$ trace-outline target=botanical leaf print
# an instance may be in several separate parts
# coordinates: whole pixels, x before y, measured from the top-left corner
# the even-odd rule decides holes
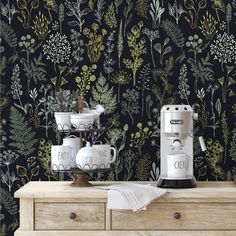
[[[65,17],[65,11],[64,13],[65,9],[63,4],[62,2],[59,6],[58,13],[58,20],[60,23],[60,33],[62,33],[62,22],[64,21]]]
[[[86,2],[83,0],[70,1],[66,0],[65,2],[65,6],[70,10],[67,12],[67,16],[72,17],[73,17],[77,20],[68,21],[68,25],[71,27],[75,27],[79,26],[80,33],[82,31],[83,23],[84,25],[85,21],[84,17],[91,11],[90,9],[85,7],[84,3]]]
[[[1,2],[0,39],[0,58],[1,94],[0,107],[1,112],[0,135],[1,195],[5,200],[0,209],[0,231],[2,235],[11,236],[19,225],[18,202],[13,199],[13,192],[31,180],[53,181],[58,180],[72,180],[72,174],[51,171],[51,145],[62,145],[62,140],[68,133],[59,132],[56,128],[54,112],[80,112],[81,99],[88,104],[89,108],[93,109],[99,104],[104,105],[105,111],[100,118],[101,125],[107,128],[106,132],[94,133],[91,139],[115,145],[118,155],[107,174],[89,176],[95,180],[157,180],[160,174],[160,115],[161,107],[166,104],[188,104],[198,113],[199,119],[194,122],[194,173],[197,180],[231,180],[236,173],[236,89],[236,0],[185,0],[181,1],[147,0],[115,0],[111,1],[95,0],[18,0]],[[204,137],[208,150],[202,153],[197,137],[200,133]],[[83,138],[84,144],[89,137],[84,134]]]
[[[169,20],[164,20],[162,24],[162,26],[164,30],[171,39],[176,45],[178,47],[182,48],[184,45],[185,39],[183,34],[180,28],[172,22]]]
[[[30,28],[32,15],[33,10],[36,10],[39,6],[39,0],[34,0],[31,2],[28,0],[16,0],[17,6],[20,11],[20,15],[16,17],[18,18],[18,19],[22,24],[24,29],[26,29]]]
[[[5,5],[2,3],[1,2],[1,7],[2,15],[7,18],[9,26],[10,25],[11,25],[12,20],[15,14],[20,12],[16,9],[16,8],[14,4],[10,4],[10,2],[6,2]]]
[[[10,165],[14,163],[19,156],[19,155],[11,150],[6,150],[8,151],[2,151],[4,152],[0,153],[0,164],[1,168],[0,173],[1,173],[2,183],[6,184],[8,187],[8,191],[11,192],[14,182],[18,180],[18,179],[15,174],[15,173],[10,171]]]
[[[97,7],[94,12],[95,17],[97,22],[101,25],[103,16],[104,16],[104,12],[103,9],[104,11],[105,0],[98,0],[97,3]]]
[[[17,44],[17,38],[15,33],[13,29],[8,24],[3,21],[0,21],[0,35],[2,39],[4,39],[9,46],[10,47],[15,47]]]
[[[162,14],[163,14],[165,10],[166,9],[162,7],[160,1],[158,0],[151,0],[150,7],[150,8],[149,12],[152,18],[152,25],[153,29],[157,29],[160,26]]]
[[[207,10],[206,14],[205,14],[200,22],[201,22],[201,26],[199,28],[202,32],[205,37],[210,40],[217,32],[218,31],[217,28],[218,22]]]
[[[108,114],[114,112],[117,106],[117,99],[115,94],[114,96],[114,92],[112,88],[109,88],[109,86],[107,82],[105,77],[101,74],[100,75],[95,86],[92,90],[91,92],[92,94],[92,98],[90,102],[91,106],[91,107],[95,108],[97,104],[100,104],[104,106],[105,110],[105,114]]]
[[[34,153],[35,149],[35,144],[37,143],[37,139],[35,139],[35,133],[29,125],[22,115],[15,107],[11,107],[10,120],[10,134],[9,139],[10,137],[11,141],[9,144],[12,148],[15,148],[16,152],[26,157]]]
[[[188,13],[188,16],[185,16],[185,18],[189,23],[192,29],[198,28],[197,27],[198,23],[198,19],[200,10],[205,8],[207,4],[207,0],[199,0],[201,1],[195,0],[184,0],[184,6],[186,9]]]
[[[91,81],[96,81],[96,76],[93,74],[95,70],[97,68],[96,64],[94,64],[90,67],[86,66],[88,65],[83,65],[82,67],[82,71],[80,75],[75,78],[75,80],[79,89],[79,93],[81,98],[84,98],[85,94],[89,91],[90,91],[91,85],[90,87]]]
[[[38,16],[36,16],[35,21],[34,19],[32,29],[34,29],[34,33],[36,34],[38,38],[42,40],[43,39],[44,39],[46,35],[49,31],[48,24],[49,26],[50,22],[47,18],[47,17],[42,14],[40,10]]]
[[[12,231],[13,231],[17,228],[18,224],[18,219],[17,221],[16,217],[18,210],[18,208],[17,203],[13,196],[9,192],[4,189],[1,188],[0,190],[0,194],[1,206],[3,209],[4,210],[11,216],[12,222],[11,224],[7,225],[9,230]]]
[[[117,27],[117,23],[115,11],[114,4],[112,3],[108,6],[108,10],[104,17],[105,19],[106,24],[111,28],[113,28]]]
[[[175,18],[176,23],[178,26],[179,20],[180,18],[183,13],[187,13],[186,12],[183,8],[181,4],[177,5],[177,1],[175,1],[175,2],[172,6],[169,2],[168,5],[169,15]]]
[[[134,124],[134,120],[133,115],[139,113],[139,102],[138,104],[139,97],[139,93],[134,90],[135,89],[130,90],[128,88],[126,92],[122,94],[123,100],[121,103],[122,107],[122,113],[125,114],[127,113],[130,117],[132,121],[132,125]]]
[[[147,18],[148,18],[149,2],[148,0],[137,0],[136,7],[137,14],[142,17]]]
[[[90,61],[95,63],[96,62],[100,59],[102,51],[104,51],[105,47],[103,43],[104,37],[107,33],[107,31],[106,29],[102,29],[100,34],[97,34],[99,27],[100,26],[96,23],[93,23],[91,27],[92,28],[91,30],[88,28],[84,28],[83,33],[89,40],[87,44],[87,53]]]
[[[107,47],[104,53],[105,58],[104,63],[104,70],[107,75],[108,73],[108,80],[110,80],[110,74],[114,71],[113,66],[114,68],[115,61],[112,57],[112,55],[114,51],[115,46],[114,43],[115,35],[115,31],[112,31],[108,37],[107,40],[106,45]]]
[[[186,64],[183,64],[181,68],[180,69],[180,74],[178,78],[179,80],[179,87],[178,85],[180,97],[182,100],[186,100],[187,104],[189,104],[188,97],[190,95],[189,86],[187,83],[188,82],[187,77],[187,68]]]
[[[81,33],[73,29],[71,29],[70,39],[71,41],[71,51],[72,51],[71,55],[72,55],[71,59],[67,60],[68,70],[67,74],[72,74],[76,73],[79,69],[79,65],[78,67],[79,62],[83,61],[84,57],[84,55],[83,55],[85,51],[84,46],[84,41],[83,41]]]
[[[129,68],[132,70],[133,78],[133,84],[135,87],[136,81],[136,75],[138,68],[142,65],[143,61],[143,60],[141,57],[141,55],[146,53],[145,43],[145,39],[144,38],[138,39],[140,38],[141,30],[142,26],[143,28],[143,24],[142,20],[139,24],[132,27],[131,31],[132,32],[127,35],[128,44],[130,48],[130,52],[132,59],[133,60],[128,59],[124,59],[123,61],[127,68]]]

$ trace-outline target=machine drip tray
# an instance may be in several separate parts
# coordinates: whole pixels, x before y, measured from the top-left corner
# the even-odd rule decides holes
[[[195,188],[196,186],[196,182],[195,178],[187,179],[166,179],[162,178],[158,180],[157,187],[164,188]]]

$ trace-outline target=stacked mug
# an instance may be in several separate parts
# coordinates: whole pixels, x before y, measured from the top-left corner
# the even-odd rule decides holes
[[[69,170],[77,167],[82,170],[106,169],[110,167],[111,163],[115,162],[117,153],[116,148],[111,146],[110,144],[103,144],[99,143],[91,146],[89,142],[87,142],[86,146],[80,149],[80,139],[73,135],[63,139],[63,145],[52,145],[51,150],[51,166],[53,170]]]
[[[54,114],[58,130],[67,130],[71,129],[71,126],[79,130],[84,130],[93,128],[94,123],[97,128],[100,128],[100,116],[104,111],[104,110],[103,106],[99,105],[96,106],[96,109],[91,109],[87,108],[89,107],[88,103],[84,102],[85,106],[85,107],[81,113],[63,112],[55,112]]]
[[[52,145],[51,150],[51,165],[53,170],[68,170],[76,167],[76,156],[80,148],[80,139],[77,137],[73,135],[71,135],[63,139],[63,144],[61,145]]]

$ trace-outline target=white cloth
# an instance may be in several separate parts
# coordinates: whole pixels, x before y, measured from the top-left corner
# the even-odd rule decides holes
[[[148,205],[154,200],[165,195],[167,192],[166,190],[151,186],[152,185],[145,185],[129,183],[124,183],[120,184],[116,184],[108,186],[100,186],[97,188],[102,189],[108,189],[108,200],[107,207],[108,209],[119,210],[125,210],[123,209],[134,210],[132,211],[137,212],[141,210],[145,210],[147,205]]]

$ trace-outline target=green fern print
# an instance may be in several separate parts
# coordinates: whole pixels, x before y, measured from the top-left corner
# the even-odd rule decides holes
[[[15,149],[17,153],[21,154],[22,156],[27,157],[32,154],[33,154],[36,149],[35,144],[37,143],[37,139],[35,138],[36,134],[35,131],[33,131],[31,126],[29,125],[28,121],[26,121],[24,117],[17,108],[13,107],[11,107],[10,112],[10,133],[9,137],[11,141],[9,144],[9,146]]]

